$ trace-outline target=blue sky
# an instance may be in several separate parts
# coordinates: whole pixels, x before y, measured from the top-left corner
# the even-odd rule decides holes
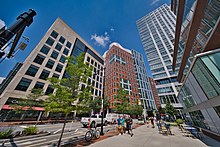
[[[134,49],[144,54],[144,51],[141,43],[136,25],[136,20],[147,14],[161,5],[165,3],[170,4],[170,0],[62,0],[9,0],[5,0],[1,2],[0,9],[0,19],[3,20],[8,27],[12,25],[15,21],[17,16],[31,8],[35,10],[37,14],[34,18],[34,20],[30,27],[27,27],[23,35],[28,37],[30,40],[27,47],[24,51],[20,51],[13,59],[5,60],[0,64],[0,77],[6,77],[10,70],[12,69],[16,62],[23,62],[25,59],[35,47],[58,16],[62,19],[76,32],[87,42],[96,50],[102,55],[108,49],[110,42],[116,42],[120,43],[124,47],[130,49]],[[148,65],[147,66],[147,70],[150,75],[150,71]],[[148,64],[145,56],[145,63]]]

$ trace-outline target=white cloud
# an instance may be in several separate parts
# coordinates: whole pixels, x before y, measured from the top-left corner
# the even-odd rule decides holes
[[[150,5],[153,5],[160,1],[161,0],[153,0]]]
[[[4,21],[0,19],[0,28],[1,28],[5,26],[5,22]]]
[[[114,32],[114,28],[111,28],[110,31]]]
[[[93,40],[95,40],[95,44],[104,48],[107,44],[108,43],[110,42],[110,38],[107,32],[105,32],[104,35],[100,35],[100,36],[95,33],[94,35],[91,35],[91,40],[95,39]]]

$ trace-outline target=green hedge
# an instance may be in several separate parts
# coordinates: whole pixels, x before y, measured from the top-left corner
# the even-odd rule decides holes
[[[9,128],[5,129],[1,129],[0,132],[0,139],[6,139],[12,136],[13,130],[12,128]]]
[[[23,132],[24,132],[24,135],[32,135],[37,134],[38,129],[37,128],[36,126],[30,126],[26,128],[25,128]]]
[[[183,124],[183,120],[181,119],[177,119],[176,122],[178,125]]]

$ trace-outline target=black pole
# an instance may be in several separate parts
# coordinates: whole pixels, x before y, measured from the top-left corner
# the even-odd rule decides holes
[[[101,117],[102,115],[101,122],[101,128],[100,135],[104,135],[103,129],[103,125],[104,115],[104,97],[102,97],[102,108]],[[103,92],[104,94],[104,91]]]
[[[103,81],[103,88],[102,101],[102,109],[101,116],[102,114],[101,123],[101,128],[100,135],[104,135],[103,128],[104,112],[104,91],[105,77],[105,68],[104,66],[104,70],[103,74],[104,72]]]
[[[31,26],[29,25],[33,22],[33,18],[36,14],[36,12],[34,10],[30,9],[28,10],[30,11],[22,13],[21,15],[17,17],[17,21],[11,26],[7,29],[3,31],[0,35],[0,49],[15,35],[21,30],[25,28],[27,26]]]
[[[67,118],[67,114],[65,114],[64,124],[63,125],[60,137],[58,143],[58,145],[56,146],[60,147],[61,145],[62,138],[66,124]]]

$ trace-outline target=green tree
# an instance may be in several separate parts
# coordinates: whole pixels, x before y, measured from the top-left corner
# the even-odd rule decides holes
[[[117,91],[117,93],[115,97],[116,101],[117,99],[117,104],[115,106],[115,108],[114,108],[117,113],[123,113],[121,114],[129,113],[130,103],[128,97],[127,99],[128,92],[122,88],[120,87]]]
[[[143,111],[143,107],[139,105],[131,105],[130,108],[130,114],[133,115],[137,116],[140,115],[138,116],[142,115]]]
[[[99,113],[102,107],[102,98],[101,97],[97,97],[95,98],[90,100],[89,105],[90,111],[94,110],[92,111],[95,113]],[[105,97],[103,102],[104,102],[103,106],[104,104],[104,110],[106,110],[109,106],[109,100],[106,98]]]
[[[175,114],[177,113],[176,109],[173,107],[174,106],[169,103],[166,103],[165,110],[166,113],[169,114],[169,115],[172,119],[175,118]]]
[[[28,111],[33,110],[35,110],[32,108],[41,104],[39,100],[39,98],[43,96],[44,94],[43,95],[43,90],[41,89],[32,89],[30,94],[27,95],[26,98],[22,98],[16,103],[10,104],[10,107],[12,107],[14,112],[22,114],[21,120],[23,124],[23,120],[27,114]]]
[[[52,85],[55,90],[54,94],[50,94],[48,98],[46,99],[45,104],[45,108],[47,112],[55,112],[64,113],[65,115],[64,123],[58,143],[58,146],[60,146],[61,141],[66,123],[67,115],[74,111],[80,112],[84,112],[89,110],[88,106],[91,99],[91,95],[90,88],[89,86],[86,87],[82,86],[79,90],[79,85],[83,83],[86,83],[87,78],[92,75],[92,67],[87,66],[89,65],[84,64],[84,58],[85,54],[84,53],[79,56],[75,58],[76,57],[71,57],[67,58],[68,65],[66,69],[67,74],[67,78],[64,78],[60,80],[56,78],[53,78],[49,79]]]
[[[160,106],[158,109],[158,111],[160,114],[164,114],[165,113],[165,109]]]
[[[89,104],[89,108],[91,108],[90,112],[91,111],[93,110],[93,113],[97,113],[100,112],[102,103],[102,101],[101,97],[97,97],[93,99],[92,99]]]

